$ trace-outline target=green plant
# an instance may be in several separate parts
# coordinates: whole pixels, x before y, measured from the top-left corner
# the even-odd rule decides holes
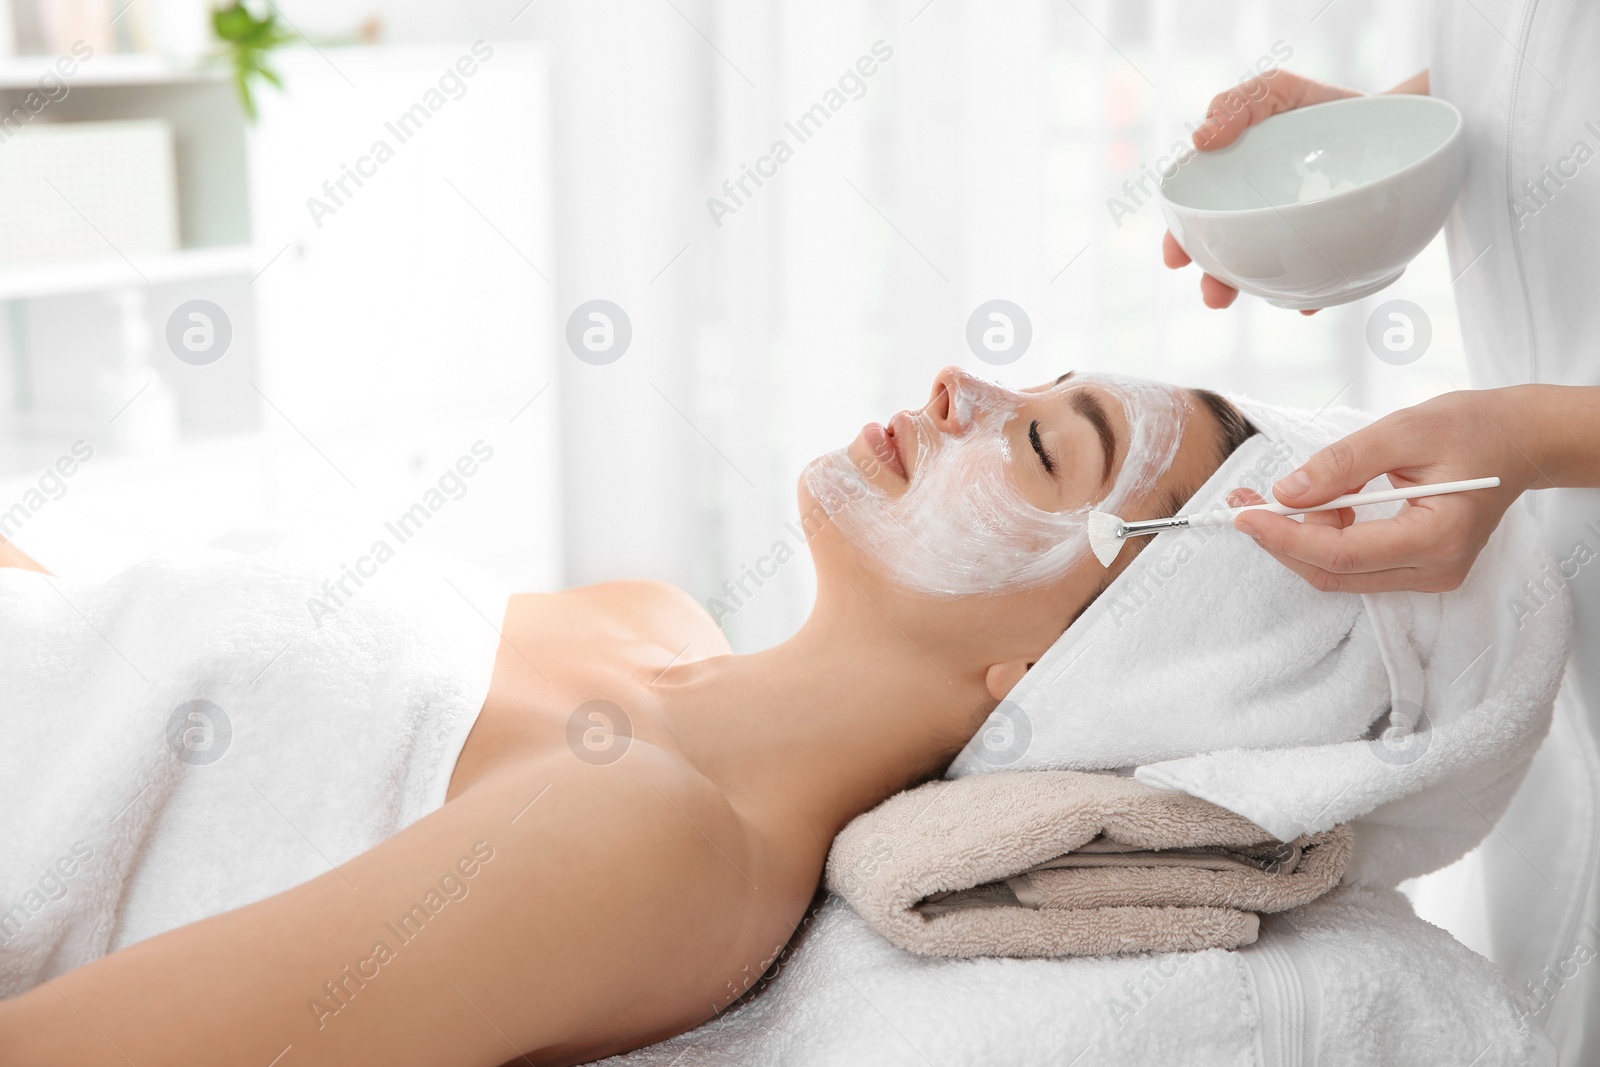
[[[252,83],[259,78],[282,90],[284,84],[279,74],[269,66],[267,61],[272,50],[296,38],[296,34],[280,27],[276,11],[269,6],[263,15],[258,17],[240,0],[235,0],[231,5],[212,10],[212,29],[226,51],[233,68],[233,79],[245,111],[252,123],[258,118]]]

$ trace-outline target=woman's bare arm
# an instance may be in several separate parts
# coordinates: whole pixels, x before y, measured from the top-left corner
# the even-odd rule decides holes
[[[47,574],[49,571],[19,549],[10,540],[0,537],[0,568],[7,567],[25,569]]]
[[[247,1065],[251,1067],[380,1063],[390,1067],[495,1067],[527,1051],[534,1062],[585,1059],[621,1034],[625,1046],[662,1038],[712,1014],[715,991],[740,973],[761,896],[736,865],[750,868],[749,841],[733,811],[685,765],[642,743],[621,761],[601,768],[584,764],[566,753],[504,768],[384,843],[311,881],[258,903],[159,935],[63,975],[0,1006],[0,1060],[9,1065]]]

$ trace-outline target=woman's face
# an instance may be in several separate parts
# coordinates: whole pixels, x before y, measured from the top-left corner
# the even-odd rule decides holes
[[[929,401],[920,410],[898,412],[885,426],[870,423],[848,448],[821,457],[807,468],[804,485],[850,542],[902,589],[935,596],[965,596],[1047,585],[1060,579],[1087,554],[1086,521],[1092,508],[1118,513],[1151,489],[1175,459],[1188,413],[1179,390],[1167,385],[1113,376],[1069,376],[1052,385],[1017,393],[949,367],[936,377]]]
[[[870,424],[844,449],[822,456],[807,467],[801,481],[802,516],[826,516],[811,540],[822,594],[843,579],[898,627],[903,616],[919,631],[945,617],[970,637],[974,620],[996,632],[1043,633],[1033,620],[1043,621],[1052,641],[1109,577],[1087,549],[1086,521],[1090,510],[1108,511],[1125,518],[1154,517],[1149,508],[1184,487],[1197,488],[1214,469],[1219,429],[1210,413],[1179,387],[1114,375],[1070,373],[1052,383],[1014,392],[950,366],[936,375],[928,402],[921,409],[896,413],[886,425]],[[992,623],[982,618],[992,607],[1005,617]]]

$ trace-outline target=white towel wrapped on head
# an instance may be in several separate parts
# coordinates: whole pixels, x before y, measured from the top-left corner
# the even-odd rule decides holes
[[[1194,794],[1236,812],[1285,840],[1352,821],[1357,839],[1345,880],[1385,886],[1442,867],[1474,847],[1505,808],[1549,725],[1551,706],[1565,665],[1570,621],[1565,592],[1548,581],[1548,563],[1524,508],[1512,508],[1461,588],[1448,593],[1320,593],[1231,527],[1159,533],[1023,678],[949,769],[951,778],[998,769],[1135,770],[1141,781]],[[1244,443],[1185,505],[1184,512],[1225,505],[1228,491],[1242,484],[1269,496],[1272,482],[1370,419],[1346,408],[1313,415],[1232,398],[1262,432]],[[1358,521],[1391,514],[1406,503],[1359,508]],[[1540,585],[1538,598],[1527,595],[1529,581]]]

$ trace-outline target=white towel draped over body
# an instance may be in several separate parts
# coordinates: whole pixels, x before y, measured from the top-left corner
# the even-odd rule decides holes
[[[131,943],[296,886],[365,851],[442,804],[454,763],[487,693],[507,593],[489,577],[406,546],[356,586],[336,556],[285,542],[254,555],[215,551],[146,560],[102,583],[82,584],[18,570],[0,570],[0,930],[0,996],[10,996]]]
[[[1541,549],[1533,522],[1520,503],[1509,511],[1460,589],[1445,593],[1321,593],[1229,527],[1160,533],[1023,678],[952,765],[950,778],[1000,769],[1135,770],[1140,781],[1198,796],[1241,815],[1286,841],[1349,821],[1356,837],[1345,881],[1386,887],[1446,865],[1476,846],[1507,806],[1548,727],[1568,648],[1571,609],[1556,566]],[[1316,416],[1233,398],[1262,432],[1239,448],[1183,509],[1188,513],[1224,504],[1228,491],[1243,484],[1270,496],[1270,485],[1325,445],[1369,421],[1358,412],[1338,408]],[[1357,509],[1359,522],[1412,505],[1402,503]]]

